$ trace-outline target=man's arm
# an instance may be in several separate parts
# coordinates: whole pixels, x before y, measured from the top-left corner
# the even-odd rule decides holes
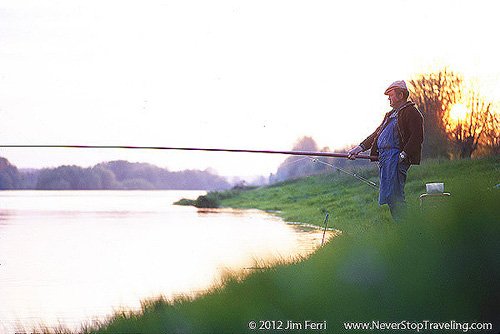
[[[373,144],[374,141],[378,134],[379,129],[378,127],[375,131],[364,140],[363,140],[359,146],[360,146],[365,150],[369,149]]]
[[[420,151],[423,140],[423,118],[420,112],[416,108],[414,111],[408,114],[409,130],[410,134],[408,140],[406,144],[401,150],[406,153],[410,159],[411,162],[415,160]]]
[[[349,159],[354,160],[356,155],[371,148],[375,139],[378,135],[381,128],[384,124],[386,119],[387,118],[389,113],[387,113],[384,118],[384,119],[377,129],[364,140],[357,146],[352,149],[347,153]]]
[[[347,154],[349,159],[354,160],[356,155],[370,148],[373,143],[374,139],[377,135],[378,131],[378,127],[377,130],[360,143],[361,144],[357,146],[348,151]]]

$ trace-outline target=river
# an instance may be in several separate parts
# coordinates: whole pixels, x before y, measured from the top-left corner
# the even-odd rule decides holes
[[[262,263],[308,255],[320,245],[322,234],[319,230],[309,231],[286,223],[275,216],[258,210],[238,210],[230,209],[198,210],[192,207],[176,206],[172,203],[183,197],[194,198],[205,192],[187,191],[1,191],[0,196],[0,333],[22,329],[29,331],[40,324],[50,327],[61,324],[71,329],[78,329],[81,324],[95,319],[103,320],[117,310],[138,310],[142,300],[161,296],[172,298],[181,295],[195,295],[211,287],[228,271],[239,273],[247,272]]]

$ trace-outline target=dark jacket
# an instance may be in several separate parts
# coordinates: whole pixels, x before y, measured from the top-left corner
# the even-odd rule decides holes
[[[400,142],[400,149],[406,153],[410,164],[419,164],[421,160],[421,155],[423,139],[423,117],[421,113],[417,108],[414,103],[409,101],[400,108],[397,117],[398,130]],[[377,140],[383,129],[386,119],[390,116],[391,112],[387,112],[383,121],[377,129],[359,145],[364,149],[371,148],[370,156],[378,156]]]

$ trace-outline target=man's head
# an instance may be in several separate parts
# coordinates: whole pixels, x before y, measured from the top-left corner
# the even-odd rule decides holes
[[[396,81],[391,84],[386,90],[383,94],[388,95],[388,97],[390,102],[390,106],[394,108],[397,108],[401,106],[407,101],[409,96],[409,92],[408,90],[405,82],[401,80],[402,81]]]

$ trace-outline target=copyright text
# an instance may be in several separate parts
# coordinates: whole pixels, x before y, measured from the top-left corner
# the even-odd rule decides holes
[[[281,320],[261,320],[257,321],[249,321],[248,326],[251,330],[260,331],[266,331],[270,330],[277,331],[284,330],[282,331],[304,330],[308,330],[327,331],[327,321],[315,321],[307,320],[303,321]]]

